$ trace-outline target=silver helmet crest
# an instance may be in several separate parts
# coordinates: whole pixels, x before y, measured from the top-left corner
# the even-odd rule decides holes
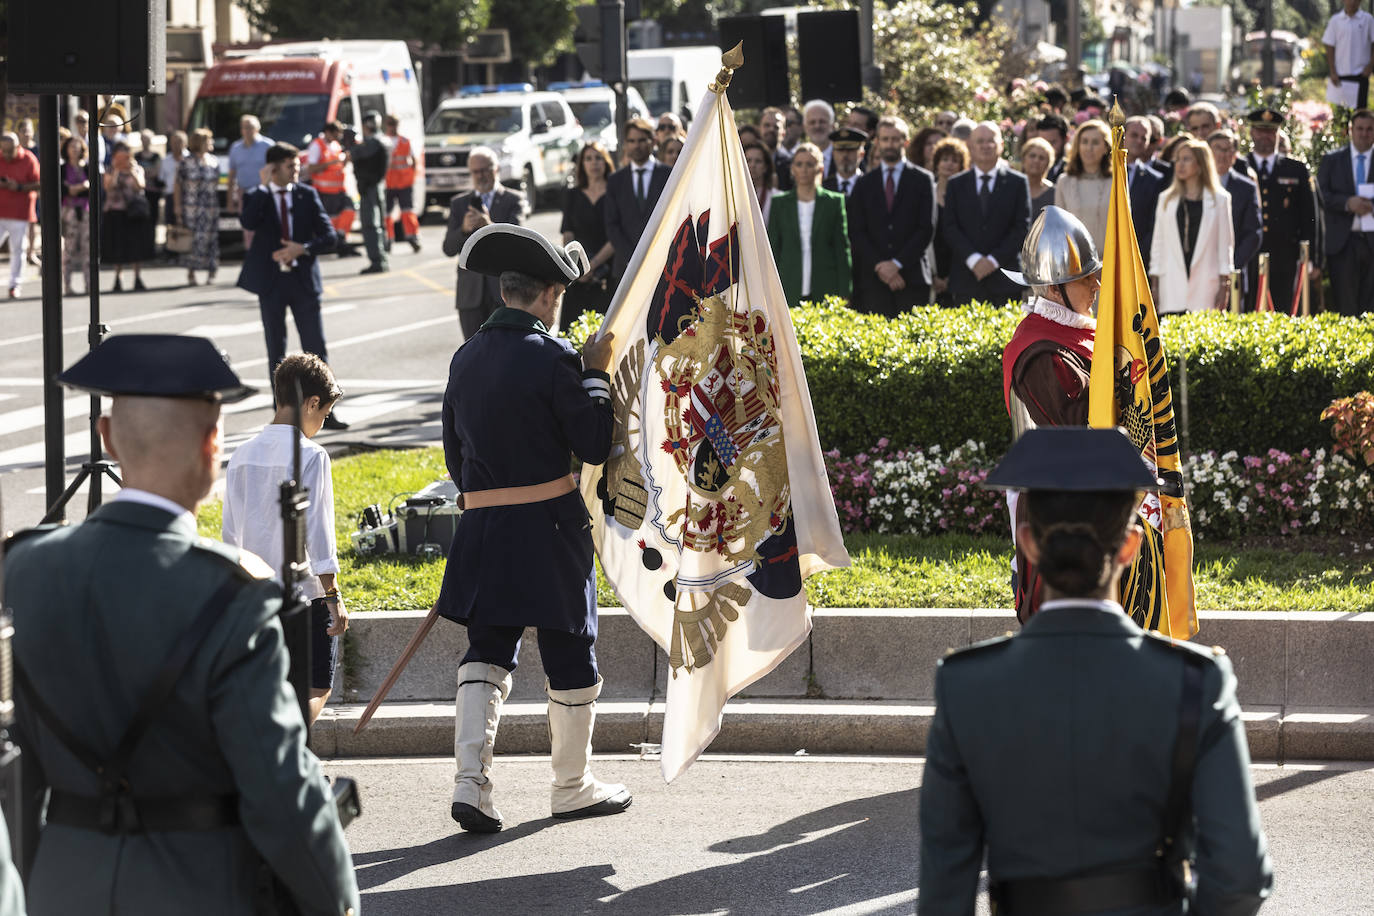
[[[1065,284],[1089,276],[1101,269],[1102,263],[1092,238],[1085,225],[1070,212],[1055,206],[1047,206],[1035,220],[1024,241],[1020,256],[1021,272],[1003,269],[1003,273],[1019,285],[1038,287]]]

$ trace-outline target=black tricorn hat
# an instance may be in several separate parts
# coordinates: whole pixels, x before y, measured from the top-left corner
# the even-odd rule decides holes
[[[550,284],[570,284],[589,268],[589,261],[581,245],[574,241],[563,247],[556,246],[540,233],[525,226],[502,223],[493,223],[473,232],[459,254],[458,267],[494,277],[508,271],[518,272]]]
[[[58,376],[58,382],[72,388],[110,396],[131,396],[191,398],[229,402],[240,400],[253,393],[254,389],[243,384],[221,352],[208,338],[167,334],[127,334],[110,336]]]
[[[1120,429],[1100,429],[1084,427],[1044,427],[1027,431],[1013,444],[997,467],[988,476],[982,485],[994,489],[1074,491],[1133,491],[1158,489],[1161,484],[1144,460],[1140,452]]]

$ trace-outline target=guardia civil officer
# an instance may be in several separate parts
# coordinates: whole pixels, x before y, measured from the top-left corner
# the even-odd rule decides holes
[[[602,687],[594,651],[598,614],[588,514],[568,472],[573,455],[592,465],[607,460],[614,426],[609,394],[610,335],[588,342],[581,359],[568,343],[554,335],[565,287],[587,270],[588,258],[576,241],[561,249],[527,227],[496,223],[477,230],[462,247],[459,267],[499,278],[505,306],[495,311],[453,357],[441,416],[447,468],[462,493],[463,506],[438,601],[438,613],[467,626],[469,648],[458,670],[455,736],[456,773],[450,814],[467,831],[496,832],[503,824],[494,804],[490,770],[502,703],[508,695],[524,628],[536,627],[547,687],[553,775],[551,805],[554,818],[574,818],[619,813],[632,803],[625,786],[599,783],[589,771],[596,702]]]
[[[28,885],[31,914],[250,914],[263,912],[254,895],[266,860],[304,914],[352,914],[360,904],[348,848],[318,760],[305,748],[303,719],[285,678],[289,662],[277,616],[282,597],[264,560],[198,536],[194,513],[211,488],[220,465],[220,400],[247,392],[209,339],[170,335],[111,336],[58,378],[70,387],[114,397],[110,412],[98,422],[106,450],[119,461],[125,488],[76,527],[49,527],[21,533],[7,554],[5,601],[14,610],[17,714],[27,766],[36,764],[51,795]]]
[[[987,480],[988,487],[1023,489],[1027,513],[1017,538],[1041,572],[1049,599],[1016,636],[994,640],[951,653],[936,671],[936,715],[929,736],[920,804],[921,846],[919,914],[973,914],[985,850],[993,912],[1001,916],[1099,914],[1146,916],[1189,913],[1222,916],[1253,915],[1271,892],[1272,873],[1249,771],[1249,757],[1232,668],[1221,650],[1199,648],[1144,632],[1116,604],[1118,580],[1139,546],[1142,533],[1135,512],[1141,491],[1158,485],[1136,449],[1120,431],[1061,427],[1028,430]]]
[[[1269,293],[1274,309],[1286,313],[1291,307],[1300,277],[1300,242],[1307,241],[1311,244],[1310,257],[1312,263],[1317,263],[1316,238],[1316,199],[1310,172],[1305,162],[1277,153],[1277,133],[1286,121],[1282,112],[1260,107],[1247,114],[1253,147],[1246,160],[1255,175],[1261,198],[1263,236],[1260,251],[1270,254]],[[1247,267],[1251,275],[1246,286],[1258,295],[1258,258]]]

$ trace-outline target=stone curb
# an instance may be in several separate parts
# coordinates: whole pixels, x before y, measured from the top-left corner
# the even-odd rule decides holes
[[[867,701],[736,699],[726,709],[722,730],[709,749],[714,753],[797,753],[923,755],[934,706],[890,701]],[[1374,708],[1283,707],[1246,707],[1243,716],[1252,759],[1266,761],[1305,760],[1374,760]],[[451,755],[454,725],[452,703],[386,703],[360,736],[352,733],[364,707],[354,703],[327,708],[312,730],[312,748],[322,757]],[[662,731],[662,702],[609,700],[598,703],[594,748],[599,753],[626,753],[657,745]],[[496,745],[497,754],[548,754],[549,750],[545,703],[516,701],[505,703]]]
[[[930,609],[820,609],[814,612],[811,638],[772,672],[742,693],[745,698],[932,701],[935,666],[946,651],[1016,629],[1011,611]],[[1239,681],[1238,697],[1246,708],[1374,708],[1374,679],[1367,674],[1374,655],[1374,613],[1346,614],[1315,612],[1203,612],[1196,642],[1225,647]],[[601,611],[597,656],[605,683],[603,700],[649,699],[664,696],[668,669],[666,657],[623,609],[608,608]],[[370,612],[353,616],[334,697],[336,703],[364,702],[370,698],[424,616],[422,612]],[[456,693],[456,666],[466,650],[465,629],[441,620],[394,689],[389,701],[451,701]],[[512,701],[543,701],[544,683],[537,645],[531,634],[525,641],[512,689]]]

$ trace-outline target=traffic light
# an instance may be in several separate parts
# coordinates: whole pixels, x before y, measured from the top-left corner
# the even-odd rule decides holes
[[[626,80],[625,4],[620,0],[602,0],[600,4],[575,6],[578,21],[574,38],[577,53],[584,67],[592,77],[612,84]]]

